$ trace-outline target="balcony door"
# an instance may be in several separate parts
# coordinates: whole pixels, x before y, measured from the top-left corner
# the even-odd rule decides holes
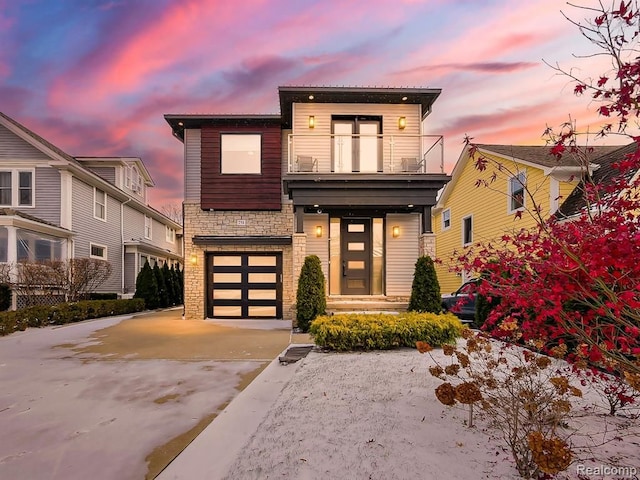
[[[349,173],[353,172],[372,173],[382,171],[382,141],[380,136],[381,128],[381,117],[348,117],[334,116],[332,121],[333,141],[332,171],[338,173]]]

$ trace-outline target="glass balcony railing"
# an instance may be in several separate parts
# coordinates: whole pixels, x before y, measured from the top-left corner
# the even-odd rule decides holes
[[[289,134],[287,154],[288,173],[354,173],[413,174],[444,174],[444,143],[442,135],[412,135],[408,134],[394,135],[349,135]]]

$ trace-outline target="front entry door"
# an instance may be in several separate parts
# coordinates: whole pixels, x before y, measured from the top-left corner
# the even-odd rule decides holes
[[[341,243],[342,277],[341,293],[344,295],[370,295],[371,291],[371,218],[343,218],[341,221]]]

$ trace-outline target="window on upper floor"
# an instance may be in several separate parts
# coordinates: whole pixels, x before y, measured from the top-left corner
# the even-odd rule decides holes
[[[473,216],[467,216],[462,219],[462,237],[463,245],[466,246],[473,242]]]
[[[509,214],[523,208],[525,203],[525,194],[526,176],[525,172],[517,172],[519,173],[509,179],[509,190],[508,194],[509,202]]]
[[[150,239],[152,238],[152,218],[147,216],[145,216],[145,225],[144,234],[145,238]]]
[[[451,214],[450,209],[447,209],[442,211],[442,230],[446,230],[450,228],[451,226]]]
[[[138,169],[135,165],[127,165],[125,169],[125,187],[131,190],[131,191],[140,195],[142,194],[143,186],[143,179]]]
[[[221,174],[261,174],[261,134],[221,134]]]
[[[172,244],[175,243],[175,235],[176,233],[174,229],[169,227],[170,226],[165,226],[166,232],[166,240],[167,242]]]
[[[90,244],[90,257],[98,259],[107,260],[107,246],[91,243]]]
[[[94,187],[94,217],[101,220],[106,221],[106,204],[107,196],[105,192],[99,189]]]
[[[34,178],[34,170],[5,170],[0,172],[0,206],[17,207],[34,207],[34,190],[33,180]]]

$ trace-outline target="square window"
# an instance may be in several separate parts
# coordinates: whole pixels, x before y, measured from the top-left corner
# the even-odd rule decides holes
[[[221,134],[221,174],[261,174],[261,135],[257,134]]]

